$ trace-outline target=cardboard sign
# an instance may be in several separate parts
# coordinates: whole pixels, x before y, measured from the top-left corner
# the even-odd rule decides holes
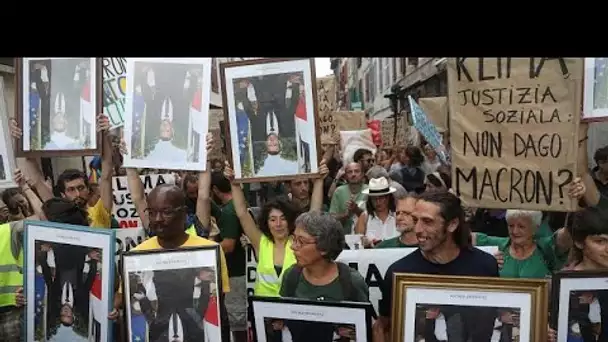
[[[321,143],[337,144],[339,140],[339,131],[346,131],[361,130],[366,128],[366,124],[365,113],[361,111],[335,111],[331,112],[319,113],[319,127],[321,131]]]
[[[577,176],[577,164],[579,125],[581,110],[583,67],[583,58],[471,58],[457,57],[448,60],[448,76],[452,162],[452,180],[454,189],[467,206],[490,208],[515,208],[532,210],[569,211],[576,210],[578,204],[568,196],[568,184]]]
[[[128,187],[126,175],[119,177],[113,177],[113,193],[114,203],[112,212],[115,218],[118,222],[121,228],[143,228],[142,225],[141,220],[131,199],[131,193]],[[146,196],[155,186],[162,184],[174,184],[175,182],[174,176],[170,174],[162,174],[160,175],[152,174],[150,175],[144,175],[140,176],[143,183]]]
[[[430,120],[434,125],[439,132],[444,132],[448,130],[448,97],[430,97],[426,98],[418,98],[418,104],[427,115]]]

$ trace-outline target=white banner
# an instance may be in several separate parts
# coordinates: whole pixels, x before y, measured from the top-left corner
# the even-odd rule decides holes
[[[370,300],[377,313],[379,301],[382,297],[379,286],[382,282],[387,270],[390,265],[416,250],[418,248],[384,248],[380,249],[372,249],[344,250],[339,256],[336,261],[344,263],[357,270],[365,280],[369,288],[370,296]],[[252,295],[255,283],[257,262],[254,256],[253,248],[248,244],[247,251],[247,288],[248,294]],[[492,255],[499,251],[497,246],[476,247]]]
[[[118,221],[120,228],[142,228],[141,222],[131,198],[131,194],[128,188],[127,178],[125,175],[120,177],[113,177],[113,196],[114,204],[112,213],[116,220]],[[173,175],[169,174],[153,174],[140,176],[143,183],[146,196],[155,186],[162,184],[175,184],[175,179]]]

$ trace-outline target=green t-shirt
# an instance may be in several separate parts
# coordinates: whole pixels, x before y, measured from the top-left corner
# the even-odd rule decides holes
[[[321,286],[314,285],[307,281],[301,273],[294,295],[297,298],[314,300],[337,301],[341,301],[345,300],[340,282],[339,277],[329,284]],[[369,289],[362,276],[355,269],[350,269],[350,272],[353,295],[353,299],[356,298],[356,302],[369,302]],[[280,296],[286,296],[287,290],[284,285],[287,282],[283,281],[280,291]],[[285,272],[286,275],[292,270],[290,269]]]
[[[334,214],[342,214],[346,212],[347,208],[346,203],[350,200],[351,196],[350,190],[348,184],[340,186],[334,191],[330,204],[329,213]],[[343,224],[344,234],[352,234],[354,223],[354,219],[351,215]],[[367,196],[361,193],[362,191],[368,187],[365,183],[361,188],[361,190],[355,198],[355,201],[359,206],[367,200]]]
[[[501,277],[510,278],[544,278],[552,273],[553,271],[561,269],[567,256],[567,253],[557,253],[555,243],[555,235],[552,235],[536,239],[537,247],[531,256],[523,260],[516,259],[510,256],[509,248],[510,242],[510,238],[489,236],[482,233],[475,233],[475,246],[498,246],[499,250],[504,254],[504,263],[499,272]]]
[[[377,245],[376,244],[375,248],[405,248],[418,247],[418,245],[417,244],[411,245],[407,245],[405,244],[401,241],[399,236],[393,238],[387,239],[381,242]]]
[[[234,250],[230,253],[225,253],[226,262],[228,269],[229,277],[235,277],[244,276],[246,272],[246,255],[245,250],[240,242],[240,238],[243,233],[243,231],[236,213],[232,199],[228,203],[221,207],[212,202],[211,209],[211,214],[215,217],[220,233],[219,235],[221,240],[226,239],[232,239],[236,240]]]

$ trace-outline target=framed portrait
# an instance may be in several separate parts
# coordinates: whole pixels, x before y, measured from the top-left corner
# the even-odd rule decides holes
[[[373,309],[370,303],[336,302],[296,299],[290,298],[251,296],[249,300],[249,306],[253,313],[253,330],[256,342],[288,341],[297,342],[321,341],[372,342],[372,333],[371,322]]]
[[[211,58],[127,58],[127,94],[123,128],[128,152],[124,157],[124,167],[175,169],[199,171],[206,169],[206,135],[208,130],[210,98],[211,66]]]
[[[15,58],[16,86],[16,120],[24,133],[17,146],[16,153],[18,157],[29,156],[76,156],[101,154],[101,135],[96,128],[96,117],[102,110],[102,97],[101,58],[48,58]]]
[[[10,188],[17,186],[13,179],[13,173],[16,167],[12,141],[13,141],[9,131],[9,121],[7,105],[4,95],[4,78],[0,75],[0,141],[6,142],[0,145],[0,189]]]
[[[572,271],[562,271],[554,274],[552,278],[552,297],[551,320],[552,328],[557,329],[557,341],[603,341],[608,338],[606,334],[608,323],[604,318],[606,310],[608,310],[608,272]]]
[[[219,308],[219,299],[222,287],[219,263],[220,258],[219,245],[214,245],[198,248],[183,248],[174,250],[132,251],[123,254],[123,274],[128,342],[147,341],[190,341],[221,342],[221,330]]]
[[[422,341],[441,340],[506,341],[534,342],[546,341],[548,308],[548,279],[516,279],[483,277],[447,276],[401,273],[395,275],[393,281],[394,287],[392,307],[392,341]]]
[[[603,121],[608,119],[608,58],[584,58],[584,72],[583,115],[582,119],[589,122],[598,121]]]
[[[318,128],[317,102],[314,58],[302,59],[261,59],[224,63],[220,64],[220,70],[223,94],[224,119],[229,147],[227,151],[235,173],[235,180],[242,182],[264,182],[291,179],[295,177],[309,177],[313,174],[317,174],[321,155]]]
[[[42,221],[25,221],[24,267],[26,300],[27,302],[25,324],[27,341],[71,341],[86,342],[91,340],[108,342],[115,341],[112,335],[111,322],[107,318],[113,307],[115,268],[115,235],[112,229],[99,229]]]

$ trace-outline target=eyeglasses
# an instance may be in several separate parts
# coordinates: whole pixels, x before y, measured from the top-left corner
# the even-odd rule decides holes
[[[144,211],[148,216],[149,217],[154,217],[159,214],[165,219],[169,219],[173,218],[176,214],[177,213],[182,210],[182,208],[172,209],[155,210],[155,209],[146,208]]]
[[[294,235],[292,239],[292,246],[299,248],[303,247],[306,245],[316,244],[316,240],[311,240],[313,241],[307,240],[305,239],[300,236],[298,236]]]

